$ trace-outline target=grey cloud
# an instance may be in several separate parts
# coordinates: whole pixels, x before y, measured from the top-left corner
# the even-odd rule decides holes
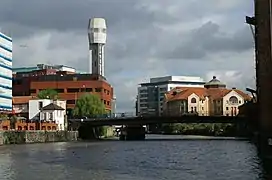
[[[221,24],[213,20],[213,16],[218,16],[219,9],[216,9],[213,3],[205,4],[194,1],[187,1],[173,0],[169,1],[139,0],[131,1],[125,0],[105,1],[107,0],[57,1],[27,0],[23,2],[12,0],[4,0],[6,4],[0,7],[0,24],[3,29],[8,29],[13,35],[15,47],[14,52],[14,62],[15,66],[50,62],[58,64],[65,64],[84,71],[88,71],[88,57],[87,24],[88,18],[96,16],[106,17],[108,26],[108,41],[106,45],[105,64],[107,78],[114,87],[117,98],[119,111],[129,111],[133,110],[137,84],[153,76],[176,75],[196,75],[203,76],[207,71],[211,71],[215,61],[220,53],[226,53],[229,57],[235,52],[251,51],[252,41],[248,27],[243,28],[242,23],[233,22],[233,26],[240,27],[240,30],[228,36]],[[192,29],[191,22],[201,22],[202,15],[205,20],[210,19],[211,21],[192,31],[187,29]],[[235,63],[231,66],[227,63],[223,62],[219,69],[225,67],[231,70],[239,70],[241,63]],[[226,19],[233,18],[233,9],[229,9],[220,14]],[[19,44],[24,43],[28,45],[28,49],[18,49]],[[242,55],[233,59],[239,60],[246,57]],[[174,24],[177,31],[171,31]],[[192,59],[198,59],[202,61],[187,61]],[[206,55],[210,56],[208,61]],[[235,7],[235,11],[240,8]],[[227,58],[222,56],[222,60]],[[183,33],[175,33],[179,31]]]
[[[121,26],[125,24],[129,24],[124,31],[127,29],[133,29],[142,28],[146,25],[146,21],[152,21],[153,17],[151,13],[150,15],[144,8],[135,8],[136,1],[132,1],[120,0],[116,1],[96,0],[73,1],[73,0],[60,1],[46,0],[48,1],[38,0],[29,0],[25,1],[9,0],[4,3],[5,4],[0,6],[0,22],[19,25],[29,27],[40,30],[53,30],[66,31],[77,30],[86,31],[89,17],[106,17],[108,26],[112,28],[108,31],[113,31],[115,26]]]
[[[190,33],[183,39],[180,40],[180,44],[173,49],[162,51],[162,55],[164,58],[175,59],[195,59],[199,60],[206,57],[205,56],[209,53],[232,52],[241,52],[249,50],[252,48],[252,42],[251,33],[247,26],[238,31],[233,34],[229,35],[228,33],[221,30],[219,25],[212,22],[208,22],[204,24],[199,28],[194,30]]]

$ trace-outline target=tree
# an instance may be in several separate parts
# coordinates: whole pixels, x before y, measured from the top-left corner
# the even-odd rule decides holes
[[[58,92],[56,90],[52,89],[46,89],[41,91],[40,91],[37,96],[39,99],[57,99],[58,97]]]
[[[102,115],[106,113],[105,107],[99,96],[94,94],[87,94],[87,93],[83,95],[77,100],[75,107],[73,111],[73,115],[75,116],[79,116],[84,117],[84,116],[88,117],[93,116]]]

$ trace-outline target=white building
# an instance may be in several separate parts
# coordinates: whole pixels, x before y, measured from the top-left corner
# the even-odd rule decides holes
[[[33,100],[29,100],[29,118],[30,120],[49,121],[55,121],[55,122],[58,126],[58,130],[65,130],[65,129],[67,126],[65,119],[66,113],[66,101],[64,100],[60,100],[42,99],[37,99]]]
[[[0,32],[0,111],[12,111],[12,39],[4,34]]]
[[[144,83],[140,84],[140,87],[138,87],[137,103],[137,114],[140,115],[161,115],[163,111],[164,94],[172,89],[176,87],[204,87],[205,82],[202,78],[198,77],[188,76],[167,76],[163,77],[151,78],[149,83]]]

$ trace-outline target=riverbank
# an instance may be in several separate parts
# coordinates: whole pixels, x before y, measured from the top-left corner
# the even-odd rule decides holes
[[[247,136],[247,132],[244,130],[233,124],[223,124],[219,123],[211,124],[204,124],[206,123],[200,124],[202,123],[196,124],[193,123],[189,124],[181,124],[178,123],[174,124],[162,124],[162,126],[158,128],[157,129],[157,133],[151,132],[149,133],[153,134],[176,135],[192,135],[203,136],[224,137],[243,137]]]
[[[61,142],[78,141],[78,132],[76,131],[44,131],[40,130],[28,131],[18,131],[10,130],[8,131],[0,131],[0,145],[15,144],[23,144],[38,143],[57,142]]]

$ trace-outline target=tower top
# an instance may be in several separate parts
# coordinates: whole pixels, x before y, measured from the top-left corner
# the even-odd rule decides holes
[[[89,19],[88,29],[89,39],[89,43],[96,43],[105,44],[106,42],[106,28],[107,30],[106,24],[106,20],[103,18],[91,18],[93,19]]]

